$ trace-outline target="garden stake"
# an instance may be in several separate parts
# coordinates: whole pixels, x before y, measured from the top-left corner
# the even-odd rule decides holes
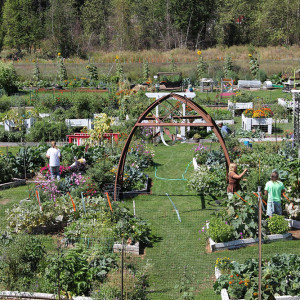
[[[243,201],[248,204],[249,203],[240,196],[240,195],[235,192],[233,193],[235,194]]]
[[[123,275],[124,277],[124,236],[122,239],[122,244],[121,259],[121,300],[123,300],[123,291],[124,279]]]
[[[167,196],[173,206],[175,210],[179,221],[181,222],[181,219],[178,211],[175,205],[169,196],[167,192],[166,194]]]
[[[75,213],[76,211],[76,207],[74,202],[71,196],[70,192],[68,192],[69,195],[72,202],[73,207],[74,211]]]
[[[262,241],[261,230],[262,212],[261,192],[261,186],[258,186],[258,203],[259,209],[258,214],[258,222],[259,247],[259,267],[258,286],[258,299],[261,300],[261,286],[262,272],[262,268],[261,264],[262,260]]]
[[[83,192],[81,192],[82,202],[83,208],[86,215],[86,210],[85,203],[84,199]]]
[[[39,193],[36,189],[36,196],[39,204],[40,210],[41,211],[42,211],[42,207],[40,201]]]
[[[253,192],[254,195],[258,198],[259,197],[257,193]],[[262,199],[262,202],[266,205],[268,204]]]
[[[281,194],[287,199],[290,204],[290,199],[287,197],[285,193]],[[294,210],[294,204],[292,202],[292,207]]]
[[[133,200],[133,206],[134,216],[136,216],[135,202],[135,200]]]
[[[113,212],[111,204],[109,197],[108,192],[104,193],[106,194],[108,202],[111,212]]]

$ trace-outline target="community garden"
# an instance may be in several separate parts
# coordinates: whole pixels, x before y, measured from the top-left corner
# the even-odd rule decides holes
[[[262,272],[261,299],[274,299],[280,296],[300,297],[300,266],[299,253],[300,225],[299,146],[295,138],[295,111],[290,108],[299,92],[291,92],[282,85],[283,77],[265,73],[265,80],[273,81],[269,89],[237,88],[239,77],[229,55],[223,63],[220,81],[215,78],[212,91],[200,91],[199,81],[208,75],[208,63],[198,50],[193,76],[167,76],[159,82],[148,61],[141,62],[142,73],[139,79],[130,79],[124,70],[124,61],[118,55],[113,61],[110,74],[100,75],[96,65],[90,62],[86,65],[86,77],[69,78],[64,58],[58,53],[55,78],[49,79],[42,78],[38,61],[33,62],[33,74],[30,80],[19,80],[13,65],[1,62],[1,68],[7,76],[0,83],[3,94],[0,100],[0,111],[3,124],[0,129],[1,152],[0,157],[1,174],[0,207],[1,228],[0,247],[0,287],[9,297],[20,297],[18,292],[47,293],[48,297],[67,298],[83,296],[99,299],[221,299],[257,299],[259,294],[258,280],[259,186],[263,189],[273,170],[277,170],[286,192],[282,200],[283,216],[266,217],[266,197],[262,196]],[[226,158],[214,126],[198,126],[197,112],[191,106],[171,97],[159,104],[158,111],[147,114],[132,138],[128,151],[120,188],[115,184],[120,159],[125,142],[138,118],[157,99],[146,94],[161,92],[162,81],[177,82],[180,78],[182,86],[179,92],[194,93],[192,101],[208,113],[215,122],[228,124],[231,133],[222,135],[231,161],[238,164],[238,174],[247,167],[248,171],[241,183],[241,190],[228,199],[227,192]],[[51,140],[57,140],[62,155],[59,181],[51,178],[46,154]],[[248,54],[249,81],[263,75],[257,62],[256,52]],[[160,123],[162,119],[170,125],[168,130],[158,130],[156,126],[146,126],[147,121]],[[78,133],[87,138],[78,144],[68,143],[68,137]],[[171,56],[168,66],[170,73],[175,73],[176,61]],[[25,185],[14,187],[9,183],[15,180],[25,179]],[[182,130],[182,116],[189,125]],[[114,141],[109,134],[118,134]],[[224,77],[229,78],[222,87]],[[191,84],[193,91],[188,90]]]

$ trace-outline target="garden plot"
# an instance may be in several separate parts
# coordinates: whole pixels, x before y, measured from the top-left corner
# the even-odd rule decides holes
[[[258,238],[254,239],[255,238],[250,238],[231,241],[226,242],[222,243],[215,243],[210,237],[209,239],[209,243],[210,249],[213,253],[214,251],[227,250],[225,249],[230,250],[237,249],[248,246],[259,243],[258,242]],[[267,235],[265,239],[263,239],[263,242],[270,242],[282,240],[290,240],[292,239],[292,235],[291,233],[287,233],[285,234],[281,234]]]
[[[300,292],[299,277],[297,274],[299,271],[300,262],[297,255],[289,254],[278,254],[268,258],[262,262],[262,283],[261,287],[262,299],[266,299],[269,297],[273,297],[270,299],[283,300],[294,300],[299,299]],[[256,299],[258,295],[258,287],[257,278],[254,271],[258,268],[258,260],[254,259],[247,259],[244,264],[240,264],[227,258],[223,258],[216,261],[215,273],[216,281],[214,285],[214,289],[216,293],[220,294],[223,300],[237,299],[241,300],[248,299]]]

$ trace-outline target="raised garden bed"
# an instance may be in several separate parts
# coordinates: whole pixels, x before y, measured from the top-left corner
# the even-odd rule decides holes
[[[29,292],[9,291],[1,291],[0,294],[0,298],[3,299],[15,299],[13,298],[22,299],[58,299],[58,295],[51,294],[45,293],[35,293]],[[92,298],[90,297],[76,296],[71,298],[74,300],[92,300]],[[69,298],[63,297],[61,295],[61,299],[67,299]]]
[[[13,181],[12,182],[4,183],[0,184],[0,190],[6,189],[19,186],[24,185],[26,185],[26,181],[25,179],[13,178]]]
[[[241,239],[222,243],[218,243],[214,242],[211,238],[209,238],[209,242],[210,250],[213,252],[223,250],[230,250],[237,249],[251,245],[258,243],[258,238],[254,239],[255,238]],[[281,240],[290,240],[292,239],[292,235],[291,233],[288,233],[284,234],[279,234],[267,235],[267,239],[264,239],[263,242],[269,242]]]
[[[289,222],[289,227],[295,229],[300,229],[300,221],[289,219],[286,220]]]
[[[152,181],[150,177],[147,176],[147,178],[144,189],[140,190],[126,191],[121,193],[121,198],[131,198],[141,194],[150,194],[151,192],[151,185]]]
[[[133,254],[138,255],[144,254],[144,249],[139,242],[134,243],[136,244],[124,244],[123,248],[125,253]],[[120,243],[115,243],[113,246],[113,250],[116,254],[116,252],[121,252],[122,250],[122,244]]]
[[[275,296],[275,299],[278,300],[294,300],[298,299],[299,300],[299,297],[297,296]],[[226,289],[222,289],[221,292],[221,299],[224,300],[229,300],[232,298],[230,298],[228,293]],[[220,270],[216,267],[215,268],[215,276],[217,280],[221,275],[221,274]],[[235,299],[238,300],[245,300],[243,299]]]
[[[242,110],[249,109],[253,108],[253,102],[236,103],[232,102],[229,99],[228,104],[228,109],[233,110],[240,110],[238,109]]]
[[[257,127],[266,132],[269,134],[272,134],[272,118],[253,118],[245,117],[243,113],[242,118],[242,128],[245,130],[249,131]]]

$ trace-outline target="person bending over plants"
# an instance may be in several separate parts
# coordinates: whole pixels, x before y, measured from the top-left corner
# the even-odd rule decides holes
[[[278,173],[277,171],[273,171],[271,175],[271,180],[266,183],[264,190],[264,195],[268,195],[267,208],[267,214],[270,218],[274,215],[272,214],[282,215],[281,200],[281,195],[285,192],[285,188],[282,182],[278,180]]]
[[[245,173],[249,170],[245,168],[243,172],[239,175],[235,172],[237,172],[237,164],[233,163],[232,162],[229,166],[228,180],[228,184],[227,191],[229,197],[231,198],[234,192],[236,192],[241,189],[240,185],[240,181],[245,174]]]

